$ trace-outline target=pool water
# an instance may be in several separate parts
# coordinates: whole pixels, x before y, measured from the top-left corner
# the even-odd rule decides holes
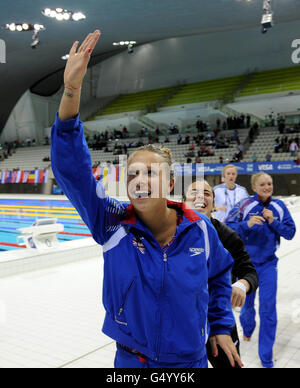
[[[83,222],[76,210],[68,200],[44,200],[0,199],[0,251],[17,250],[24,249],[24,246],[19,246],[17,243],[17,238],[21,233],[17,229],[31,226],[35,221],[36,219],[51,218],[57,218],[57,222],[64,224],[64,232],[58,234],[58,240],[61,242],[91,237],[90,232],[87,227]]]

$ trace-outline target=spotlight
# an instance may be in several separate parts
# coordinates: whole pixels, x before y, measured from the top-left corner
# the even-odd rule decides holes
[[[36,49],[37,47],[40,43],[39,39],[37,38],[35,39],[33,39],[32,43],[30,45],[32,49]]]
[[[31,45],[30,45],[32,49],[36,49],[39,44],[40,44],[40,39],[39,41],[38,36],[39,30],[35,29],[34,28],[34,32],[32,37],[32,41]]]
[[[262,29],[261,31],[264,35],[273,25],[273,13],[271,0],[263,0],[263,13],[261,23]]]
[[[134,51],[134,45],[132,44],[128,44],[127,48],[128,52],[128,54],[132,54]]]

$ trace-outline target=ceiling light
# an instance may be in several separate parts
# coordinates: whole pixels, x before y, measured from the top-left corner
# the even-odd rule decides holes
[[[86,19],[86,16],[81,12],[74,12],[66,9],[60,8],[53,9],[47,8],[46,8],[42,10],[42,14],[47,17],[54,18],[55,18],[59,21],[78,21]]]
[[[9,23],[11,24],[7,24],[1,28],[3,28],[9,30],[13,32],[21,32],[34,31],[34,30],[38,31],[45,30],[45,27],[42,25],[35,23],[37,24],[21,23]]]
[[[84,14],[80,12],[77,12],[73,14],[72,17],[74,21],[78,21],[82,20],[86,18]]]
[[[127,41],[114,42],[113,45],[116,46],[127,46],[128,53],[130,54],[134,52],[134,47],[137,43],[138,42],[131,40],[133,41],[131,41],[125,40]]]
[[[49,17],[51,12],[51,9],[49,8],[48,8],[44,9],[44,11],[45,15]]]

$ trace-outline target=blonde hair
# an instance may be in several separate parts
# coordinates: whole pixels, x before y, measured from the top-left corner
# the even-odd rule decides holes
[[[128,161],[136,152],[145,151],[151,152],[155,153],[159,155],[163,158],[170,168],[170,176],[171,180],[174,179],[174,171],[172,165],[172,153],[170,149],[161,145],[160,147],[150,144],[143,146],[140,147],[132,153],[130,155]]]
[[[226,166],[223,168],[222,175],[222,177],[225,177],[225,173],[227,169],[232,168],[234,168],[236,171],[238,175],[238,171],[236,166],[232,164],[230,164]]]
[[[262,172],[257,173],[252,175],[251,178],[251,185],[254,186],[255,186],[257,181],[260,177],[265,175],[271,177],[269,178],[273,179],[270,174],[266,173],[262,171]]]

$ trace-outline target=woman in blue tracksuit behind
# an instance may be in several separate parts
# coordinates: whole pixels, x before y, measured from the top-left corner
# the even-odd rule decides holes
[[[150,146],[138,150],[131,155],[127,164],[127,191],[131,204],[126,206],[107,196],[101,182],[96,182],[92,174],[92,165],[89,150],[84,137],[84,129],[79,117],[80,90],[91,54],[100,36],[99,30],[88,36],[78,49],[78,41],[72,46],[64,75],[65,88],[56,120],[51,133],[51,153],[52,167],[56,180],[76,208],[97,242],[103,246],[104,265],[103,302],[106,311],[103,332],[117,342],[115,366],[133,368],[168,367],[207,368],[206,343],[209,335],[221,346],[234,366],[235,360],[242,366],[241,361],[229,334],[235,322],[231,306],[231,291],[230,276],[233,260],[230,254],[225,250],[208,218],[189,209],[183,204],[168,201],[166,197],[174,185],[173,174],[169,174],[172,161],[169,149]]]
[[[273,190],[273,181],[271,176],[263,172],[261,172],[252,176],[251,183],[255,195],[245,199],[238,203],[235,208],[231,211],[226,221],[227,225],[236,231],[244,241],[246,249],[250,255],[251,260],[255,267],[259,278],[259,309],[260,321],[259,344],[259,356],[264,367],[273,367],[273,346],[275,341],[277,324],[276,299],[277,291],[277,265],[278,259],[275,254],[279,246],[281,236],[290,241],[294,236],[296,231],[295,224],[285,204],[280,200],[272,198]],[[244,334],[244,340],[249,341],[256,327],[254,303],[255,299],[255,293],[247,296],[246,302],[241,312],[240,319]]]

